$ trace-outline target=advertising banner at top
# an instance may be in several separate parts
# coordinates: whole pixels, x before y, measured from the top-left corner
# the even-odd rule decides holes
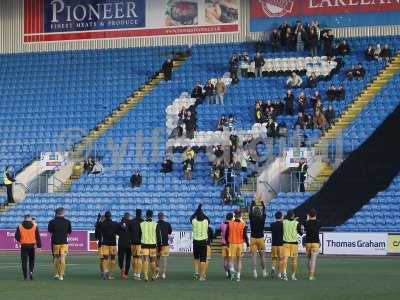
[[[24,0],[24,42],[38,42],[89,39],[101,39],[146,36],[192,34],[227,32],[239,32],[239,0]]]
[[[257,32],[268,31],[285,21],[292,23],[299,19],[304,22],[308,22],[312,20],[319,20],[323,26],[332,27],[372,26],[375,25],[395,25],[400,24],[399,18],[400,16],[400,0],[251,0],[251,32]]]

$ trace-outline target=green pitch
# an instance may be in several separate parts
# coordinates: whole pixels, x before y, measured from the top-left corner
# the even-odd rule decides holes
[[[22,299],[59,300],[96,300],[105,299],[109,300],[128,299],[196,300],[209,299],[215,300],[240,299],[244,300],[269,299],[313,300],[318,299],[355,299],[360,300],[375,299],[400,299],[400,257],[365,258],[321,257],[318,266],[317,281],[309,282],[306,278],[306,268],[304,258],[300,259],[298,276],[299,282],[285,282],[275,279],[264,279],[252,280],[251,275],[250,259],[246,257],[241,283],[228,281],[223,278],[222,261],[218,256],[212,259],[209,272],[209,280],[205,282],[197,282],[192,280],[192,266],[190,257],[170,257],[169,264],[169,272],[167,280],[154,282],[137,282],[130,279],[126,281],[115,280],[111,281],[103,281],[98,278],[98,261],[96,256],[68,256],[67,274],[63,282],[52,280],[52,269],[50,256],[44,253],[38,256],[35,280],[31,282],[26,282],[21,279],[18,254],[0,255],[0,299],[8,299],[17,300]]]

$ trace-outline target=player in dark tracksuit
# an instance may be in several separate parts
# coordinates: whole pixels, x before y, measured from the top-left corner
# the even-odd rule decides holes
[[[129,229],[130,215],[129,213],[125,213],[120,223],[118,234],[119,237],[118,242],[118,261],[120,272],[121,279],[127,279],[129,273],[131,260],[131,246]]]
[[[118,223],[112,220],[112,215],[108,210],[105,214],[105,220],[100,224],[99,228],[99,232],[101,235],[101,254],[103,258],[102,263],[103,261],[103,279],[113,279],[113,271],[115,266],[117,250],[116,249],[116,236],[120,227]]]
[[[140,224],[144,221],[142,218],[142,213],[141,209],[136,209],[136,214],[135,218],[130,221],[129,226],[130,239],[131,243],[132,262],[133,276],[135,280],[140,280],[142,270],[141,247],[141,237]]]

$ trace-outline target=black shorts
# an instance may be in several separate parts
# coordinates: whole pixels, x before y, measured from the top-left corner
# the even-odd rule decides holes
[[[200,260],[200,262],[206,262],[207,260],[207,240],[200,240],[202,241],[193,240],[193,251],[194,259],[196,260]]]

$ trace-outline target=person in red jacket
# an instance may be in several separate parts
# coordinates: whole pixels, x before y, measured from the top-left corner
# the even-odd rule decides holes
[[[32,217],[29,215],[25,215],[24,220],[17,228],[15,234],[15,239],[20,243],[21,249],[21,259],[22,269],[24,280],[28,280],[28,274],[30,280],[33,280],[33,276],[35,260],[35,247],[41,248],[41,242],[40,235],[38,227],[34,223]],[[28,271],[28,260],[29,262],[29,274]]]

